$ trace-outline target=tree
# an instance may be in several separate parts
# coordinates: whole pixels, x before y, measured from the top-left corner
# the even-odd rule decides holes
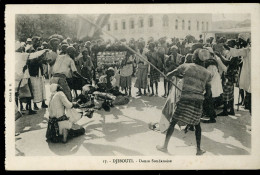
[[[41,37],[44,39],[42,40],[47,40],[51,35],[55,34],[59,34],[63,36],[65,38],[69,37],[75,41],[76,39],[77,30],[78,24],[77,16],[75,15],[53,14],[36,14],[34,15],[16,15],[16,23],[15,27],[16,33],[16,40],[22,41],[25,42],[27,38],[31,38],[31,37],[36,35]],[[103,33],[99,30],[97,30],[92,38],[84,38],[83,41],[100,39],[101,34]]]

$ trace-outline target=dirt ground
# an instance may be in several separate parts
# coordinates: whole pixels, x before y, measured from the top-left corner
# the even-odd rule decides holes
[[[133,156],[188,155],[195,155],[196,151],[196,144],[194,131],[190,131],[186,134],[177,125],[168,147],[169,153],[163,153],[156,150],[156,145],[163,143],[165,135],[159,132],[153,131],[148,128],[148,123],[153,122],[158,122],[161,116],[161,112],[166,99],[161,97],[163,93],[163,82],[159,82],[159,97],[149,97],[145,96],[139,97],[135,96],[137,89],[133,87],[132,90],[133,98],[132,96],[129,104],[112,108],[110,112],[106,112],[102,110],[95,112],[93,118],[84,117],[77,123],[86,129],[85,134],[69,141],[65,144],[61,143],[47,143],[45,137],[48,118],[48,110],[44,109],[39,109],[36,115],[24,115],[16,121],[15,130],[17,134],[15,144],[16,156],[51,156],[55,155],[70,156],[68,155],[77,156]],[[201,124],[202,130],[202,140],[201,147],[208,152],[203,155],[249,155],[251,150],[251,117],[248,111],[240,107],[235,116],[217,117],[217,122],[212,124]],[[50,94],[48,81],[46,82],[47,100],[47,105]],[[235,89],[235,97],[237,97],[238,89]],[[218,108],[217,113],[222,111]],[[235,103],[238,103],[236,98]]]

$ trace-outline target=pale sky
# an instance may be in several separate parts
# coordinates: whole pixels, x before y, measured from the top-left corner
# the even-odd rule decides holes
[[[250,19],[250,14],[212,14],[212,20],[214,21],[227,20],[242,21],[246,19]]]

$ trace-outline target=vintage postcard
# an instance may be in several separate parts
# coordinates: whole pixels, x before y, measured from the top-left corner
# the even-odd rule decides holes
[[[213,169],[260,169],[260,138],[259,100],[260,88],[259,83],[260,49],[259,31],[260,8],[259,4],[126,4],[38,5],[11,5],[7,4],[5,10],[5,103],[6,145],[5,170],[138,170]]]

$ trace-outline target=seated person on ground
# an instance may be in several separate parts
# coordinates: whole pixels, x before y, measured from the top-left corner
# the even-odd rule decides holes
[[[81,119],[81,115],[79,114],[75,114],[72,116],[68,117],[65,113],[65,109],[69,110],[74,107],[79,107],[78,103],[73,102],[73,103],[68,100],[62,89],[60,85],[54,83],[50,85],[51,95],[50,101],[49,104],[49,118],[47,130],[46,135],[47,141],[56,142],[60,142],[66,143],[68,139],[68,138],[77,136],[81,135],[85,133],[85,129],[84,128],[80,126],[75,124],[77,121]]]

